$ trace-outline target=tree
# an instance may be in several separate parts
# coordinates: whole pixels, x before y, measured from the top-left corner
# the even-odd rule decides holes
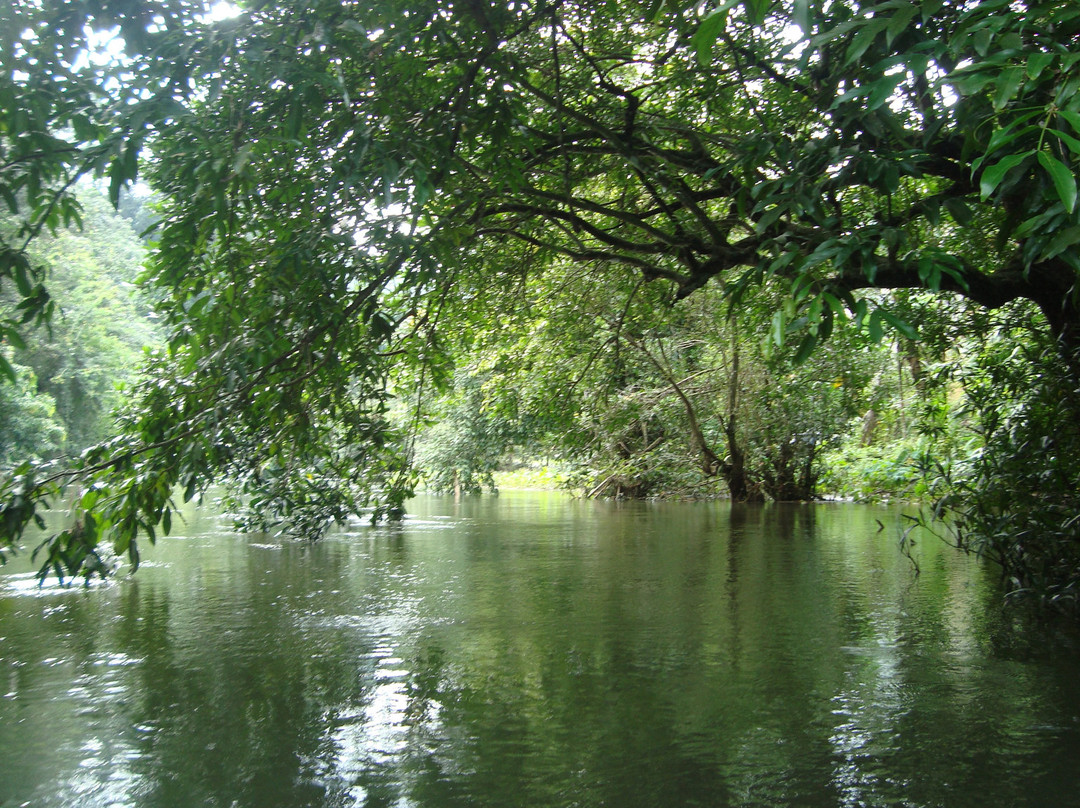
[[[494,476],[500,461],[512,444],[514,425],[490,411],[486,404],[482,376],[462,373],[457,376],[452,392],[439,402],[434,421],[423,433],[417,451],[417,464],[424,475],[427,488],[437,493],[474,494],[495,489]]]
[[[8,466],[31,457],[47,455],[58,450],[64,439],[64,430],[55,417],[55,403],[50,396],[37,392],[33,372],[28,368],[12,363],[17,375],[14,383],[0,386],[0,465]]]
[[[510,301],[485,300],[481,308],[492,313],[484,321],[474,316],[468,344],[452,351],[476,357],[489,376],[485,384],[492,407],[517,415],[528,438],[541,454],[558,456],[581,470],[573,476],[577,487],[594,496],[716,496],[722,491],[741,501],[814,499],[821,451],[832,443],[863,404],[865,337],[845,333],[819,351],[813,363],[793,364],[789,355],[761,337],[777,304],[777,293],[744,296],[737,317],[729,316],[723,294],[706,288],[676,308],[669,305],[662,286],[645,284],[633,270],[597,272],[566,263],[524,280]]]
[[[18,362],[33,369],[38,392],[51,396],[67,439],[61,448],[71,455],[109,437],[111,413],[123,403],[121,389],[133,383],[142,363],[143,350],[158,343],[149,306],[136,295],[135,283],[146,252],[127,223],[111,209],[102,195],[91,187],[78,188],[84,226],[77,231],[70,229],[37,238],[29,253],[48,272],[47,283],[60,302],[59,310],[51,319],[47,332],[36,336],[14,355]]]
[[[25,219],[18,238],[0,245],[0,278],[17,283],[26,322],[48,316],[50,301],[24,251],[32,237],[79,214],[67,190],[81,172],[107,173],[115,203],[147,153],[146,177],[166,202],[149,281],[158,289],[171,339],[120,439],[88,453],[80,467],[46,475],[26,467],[14,478],[0,524],[10,541],[60,483],[78,476],[95,478],[79,528],[54,538],[50,561],[74,573],[105,536],[135,557],[138,532],[153,537],[178,483],[189,497],[223,474],[259,490],[266,468],[312,468],[346,482],[303,502],[308,519],[382,502],[396,512],[409,491],[409,475],[384,415],[394,366],[439,362],[437,331],[451,326],[446,301],[478,284],[509,288],[558,259],[595,269],[629,267],[683,299],[711,281],[735,304],[769,277],[788,285],[788,302],[775,314],[771,332],[803,361],[848,318],[877,338],[889,327],[913,339],[915,329],[866,290],[914,288],[953,292],[991,309],[1024,297],[1037,305],[1059,353],[1054,371],[1078,379],[1076,154],[1080,151],[1080,59],[1069,47],[1080,29],[1080,7],[1064,2],[731,0],[705,13],[688,3],[421,3],[253,2],[232,19],[214,22],[186,2],[9,5],[3,11],[0,194]],[[87,31],[116,27],[124,42],[123,60],[78,59]]]

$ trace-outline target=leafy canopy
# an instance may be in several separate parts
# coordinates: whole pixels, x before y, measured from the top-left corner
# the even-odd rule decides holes
[[[72,468],[19,467],[10,479],[0,520],[4,541],[11,542],[65,483],[83,481],[75,527],[47,541],[47,563],[67,575],[94,570],[102,540],[137,560],[136,535],[169,529],[170,497],[178,485],[187,499],[225,476],[254,498],[259,524],[288,519],[304,535],[365,506],[396,514],[413,485],[405,446],[386,418],[392,373],[431,380],[445,355],[440,334],[469,313],[469,288],[513,286],[554,261],[633,269],[680,299],[712,281],[737,305],[746,290],[774,277],[791,292],[770,328],[804,360],[845,319],[877,336],[887,327],[915,337],[913,324],[859,296],[862,289],[918,288],[959,293],[990,308],[1024,297],[1038,304],[1062,350],[1060,366],[1076,369],[1077,160],[1080,149],[1080,54],[1069,49],[1080,30],[1080,9],[1073,2],[730,0],[714,8],[685,3],[457,2],[249,2],[232,19],[213,21],[199,5],[175,0],[5,4],[0,21],[0,197],[23,225],[0,245],[0,279],[20,294],[19,315],[0,324],[7,340],[50,313],[51,299],[25,248],[39,233],[79,219],[70,185],[87,171],[109,177],[114,202],[123,186],[142,176],[166,199],[147,282],[155,286],[170,336],[117,439],[89,451]],[[123,41],[123,58],[84,55],[103,30]]]

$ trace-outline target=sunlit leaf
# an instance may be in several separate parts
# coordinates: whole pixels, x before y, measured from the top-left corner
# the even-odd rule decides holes
[[[785,318],[783,312],[777,311],[773,316],[771,322],[771,336],[773,344],[780,346],[784,345],[785,325]]]
[[[727,13],[737,4],[739,0],[729,0],[722,5],[712,11],[704,17],[694,33],[692,40],[699,64],[706,65],[711,62],[713,48],[718,37],[725,27],[727,22]]]

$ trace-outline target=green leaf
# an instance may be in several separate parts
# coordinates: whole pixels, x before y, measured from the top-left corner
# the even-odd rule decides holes
[[[3,354],[0,354],[0,375],[3,375],[9,382],[14,383],[16,380],[16,373],[13,366],[11,364]]]
[[[1080,113],[1071,110],[1059,109],[1057,114],[1072,126],[1071,127],[1078,133],[1080,133]]]
[[[743,5],[750,20],[753,25],[758,26],[763,25],[770,6],[770,0],[744,0]]]
[[[809,0],[794,0],[793,13],[793,18],[797,26],[800,28],[804,35],[809,35],[812,29]]]
[[[922,14],[922,18],[924,22],[931,18],[939,12],[943,4],[943,0],[923,0],[920,4]]]
[[[1050,128],[1046,128],[1044,131],[1057,137],[1075,154],[1080,155],[1080,140],[1068,134],[1056,129]]]
[[[699,62],[703,67],[711,62],[713,46],[726,25],[728,11],[737,4],[737,0],[729,0],[725,4],[709,13],[700,23],[692,38],[692,42]]]
[[[963,199],[956,198],[945,199],[944,206],[950,215],[956,223],[962,226],[968,225],[972,220],[973,214],[970,208]]]
[[[817,337],[820,342],[828,340],[832,332],[834,324],[834,317],[831,309],[826,308],[822,314],[821,318],[817,325],[816,332]]]
[[[858,327],[862,327],[868,314],[868,304],[865,298],[860,298],[855,301],[853,306],[854,312],[853,318]]]
[[[252,144],[245,144],[238,150],[236,155],[233,160],[232,167],[232,174],[239,175],[250,161],[252,150]]]
[[[867,103],[867,110],[873,110],[879,107],[895,95],[897,87],[906,79],[906,73],[901,72],[884,77],[870,84],[870,91]]]
[[[877,37],[888,25],[888,17],[874,17],[865,23],[861,30],[854,37],[845,56],[844,65],[850,65],[858,62],[872,45]]]
[[[16,265],[15,272],[15,277],[16,285],[21,296],[25,298],[31,296],[33,292],[33,286],[30,279],[28,269],[25,263],[21,261]]]
[[[1068,167],[1045,151],[1039,150],[1038,155],[1038,160],[1045,170],[1050,174],[1059,198],[1068,213],[1072,213],[1075,208],[1077,197],[1077,189],[1075,177]]]
[[[919,9],[918,3],[908,3],[902,7],[892,15],[888,22],[886,33],[886,39],[887,45],[891,46],[896,37],[905,31]]]
[[[1050,210],[1044,210],[1037,215],[1029,218],[1019,224],[1011,234],[1016,238],[1025,238],[1038,230],[1047,228],[1054,229],[1059,225],[1054,221],[1064,215],[1061,211],[1055,208]]]
[[[776,206],[766,212],[755,224],[755,232],[762,234],[766,232],[770,226],[776,222],[782,214],[786,212],[784,207]]]
[[[1066,250],[1080,242],[1080,225],[1074,225],[1058,232],[1040,255],[1039,260],[1044,261],[1057,256]]]
[[[834,295],[828,292],[823,292],[821,298],[837,317],[846,318],[847,312],[842,301]]]
[[[920,278],[927,288],[935,292],[940,290],[941,270],[932,255],[924,255],[919,257],[918,262],[918,273]]]
[[[116,209],[119,205],[120,193],[125,181],[123,166],[120,160],[115,160],[111,165],[109,173],[110,180],[108,192],[110,204]]]
[[[867,326],[869,337],[874,344],[881,342],[883,334],[883,329],[881,323],[882,309],[875,309],[870,316]]]
[[[977,94],[995,80],[995,74],[984,69],[985,65],[980,63],[980,70],[955,71],[947,77],[947,81],[960,96],[968,96]]]
[[[818,336],[814,334],[807,334],[803,339],[793,358],[793,362],[797,365],[803,364],[813,353],[818,343]]]
[[[1008,155],[983,172],[980,181],[981,198],[985,200],[991,195],[1010,170],[1019,165],[1034,153],[1034,149],[1025,152]]]
[[[1024,78],[1024,70],[1020,67],[1012,67],[1003,71],[997,83],[997,88],[994,98],[994,109],[1001,112],[1014,98]]]
[[[772,318],[772,326],[771,335],[773,343],[778,346],[782,346],[784,342],[785,327],[783,311],[776,311]]]
[[[1076,107],[1076,99],[1078,91],[1080,91],[1080,72],[1076,72],[1062,84],[1054,99],[1054,103],[1060,108]]]
[[[1001,36],[997,44],[997,51],[999,55],[1009,51],[1020,51],[1024,46],[1024,39],[1016,32],[1009,32]]]
[[[11,214],[17,214],[19,207],[17,199],[15,195],[7,183],[0,184],[0,196],[2,196],[5,203],[6,203]]]
[[[913,341],[918,339],[918,332],[912,325],[888,311],[883,309],[879,309],[874,313],[879,313],[885,322],[908,339]]]
[[[10,327],[4,327],[2,330],[4,337],[10,345],[19,350],[24,350],[28,347],[26,343],[19,332],[15,329]]]
[[[183,496],[183,502],[190,502],[194,497],[197,491],[198,479],[193,473],[188,478]]]
[[[1029,55],[1026,65],[1026,72],[1028,77],[1033,80],[1037,79],[1045,69],[1055,58],[1054,54],[1046,53],[1036,53]]]
[[[1041,109],[1019,117],[1007,126],[996,130],[992,134],[982,155],[972,163],[973,170],[977,170],[984,161],[992,154],[1023,135],[1038,131],[1039,127],[1033,126],[1022,127],[1018,125],[1025,122],[1040,114]]]

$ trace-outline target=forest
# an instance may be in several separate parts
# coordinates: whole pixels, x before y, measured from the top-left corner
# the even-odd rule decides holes
[[[535,0],[348,3],[253,0],[209,7],[186,0],[15,1],[0,5],[0,463],[0,551],[12,551],[57,503],[71,503],[72,520],[37,548],[43,572],[70,578],[108,573],[116,555],[138,566],[140,545],[170,532],[177,507],[222,484],[243,527],[310,539],[349,517],[400,518],[418,487],[460,495],[494,487],[500,469],[571,488],[582,496],[807,501],[825,497],[912,501],[914,522],[999,565],[1012,595],[1073,612],[1080,603],[1080,216],[1076,202],[1080,148],[1080,7],[1069,1],[818,0],[590,3]]]

